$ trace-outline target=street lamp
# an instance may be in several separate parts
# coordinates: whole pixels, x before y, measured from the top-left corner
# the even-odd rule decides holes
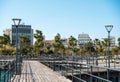
[[[110,69],[110,33],[113,27],[113,25],[106,25],[105,27],[108,33],[108,66]]]
[[[18,56],[18,26],[20,25],[21,19],[17,18],[13,18],[12,20],[13,20],[14,25],[16,28],[16,74],[19,74],[20,73],[20,69],[19,64],[20,64]]]

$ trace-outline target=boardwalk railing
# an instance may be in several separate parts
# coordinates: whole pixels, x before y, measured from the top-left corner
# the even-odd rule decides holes
[[[50,67],[54,70],[56,70],[56,69],[62,72],[60,73],[65,76],[72,76],[70,77],[73,82],[81,82],[79,81],[84,82],[88,82],[88,80],[91,82],[97,82],[95,81],[100,82],[118,82],[120,75],[119,77],[120,71],[119,69],[116,69],[110,68],[99,66],[94,65],[79,63],[81,62],[67,61],[40,61]],[[118,74],[117,80],[111,79],[112,77],[112,75],[113,77],[115,72],[117,76]],[[103,75],[101,75],[101,72],[103,72]],[[88,78],[85,77],[90,77]]]
[[[11,82],[11,79],[15,73],[15,61],[3,61],[2,60],[2,65],[0,67],[0,82]],[[4,65],[3,63],[4,62]]]

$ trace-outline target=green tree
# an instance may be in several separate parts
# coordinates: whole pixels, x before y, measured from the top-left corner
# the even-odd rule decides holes
[[[52,48],[51,50],[52,45],[49,43],[43,43],[45,44],[44,49],[46,54],[51,54],[52,52]]]
[[[120,54],[120,36],[118,39],[118,54]]]
[[[71,52],[69,48],[67,46],[65,49],[65,54],[70,55],[71,55]]]
[[[118,46],[120,49],[120,36],[118,39]]]
[[[3,55],[7,55],[9,53],[7,49],[6,51],[6,47],[7,45],[10,46],[10,37],[9,36],[4,34],[3,36],[0,36],[0,41],[1,51]]]
[[[108,38],[104,38],[106,39],[103,39],[102,44],[103,50],[103,54],[106,55],[107,55],[107,51],[108,43]]]
[[[85,44],[85,52],[89,54],[90,55],[92,55],[92,51],[93,43],[91,42],[89,42]]]
[[[22,52],[20,54],[24,55],[28,55],[28,54],[30,51],[31,46],[30,45],[30,41],[28,37],[24,36],[20,36],[19,42],[20,44],[19,48],[20,46],[19,52]]]
[[[94,41],[93,39],[95,50],[95,52],[97,56],[102,54],[103,52],[102,44],[100,40],[99,39],[95,39]]]
[[[72,54],[75,52],[75,48],[77,44],[77,42],[76,38],[75,38],[72,36],[70,36],[68,40],[68,48],[72,51],[71,55]]]
[[[61,41],[61,39],[59,35],[57,35],[54,37],[54,41],[52,45],[53,47],[53,52],[59,54],[63,54],[64,52],[64,46]]]
[[[118,47],[112,47],[111,50],[112,57],[113,56],[118,54]]]
[[[1,54],[3,54],[2,50],[3,52],[3,46],[4,40],[3,36],[0,36],[0,50]]]
[[[41,54],[42,53],[44,49],[44,45],[43,41],[44,39],[42,31],[38,30],[37,29],[35,35],[34,33],[34,37],[36,40],[34,46],[34,50],[36,55]]]

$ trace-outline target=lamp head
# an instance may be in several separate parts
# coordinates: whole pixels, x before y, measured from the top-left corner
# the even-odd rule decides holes
[[[21,19],[17,18],[13,18],[12,21],[13,19],[14,25],[20,25]]]
[[[108,32],[110,32],[112,30],[113,26],[114,25],[106,25],[105,27]]]

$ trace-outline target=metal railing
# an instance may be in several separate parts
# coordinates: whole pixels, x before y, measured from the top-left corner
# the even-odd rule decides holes
[[[15,61],[11,61],[7,63],[6,63],[0,67],[0,82],[11,82],[11,79],[15,73]]]
[[[94,81],[101,82],[112,82],[112,79],[111,81],[109,77],[108,79],[108,75],[110,78],[110,74],[112,74],[112,72],[116,72],[120,73],[120,70],[116,69],[110,68],[99,66],[87,64],[79,63],[81,62],[67,61],[42,61],[42,63],[43,63],[50,67],[54,70],[55,70],[57,65],[58,68],[56,68],[60,70],[58,71],[62,71],[62,75],[67,76],[71,76],[71,78],[72,82],[96,82]],[[87,76],[88,77],[90,78],[88,80],[81,78],[83,74]],[[102,75],[101,77],[100,72],[104,72],[105,74],[103,77]],[[79,77],[75,76],[77,75],[81,76]],[[95,71],[95,75],[94,73]]]

